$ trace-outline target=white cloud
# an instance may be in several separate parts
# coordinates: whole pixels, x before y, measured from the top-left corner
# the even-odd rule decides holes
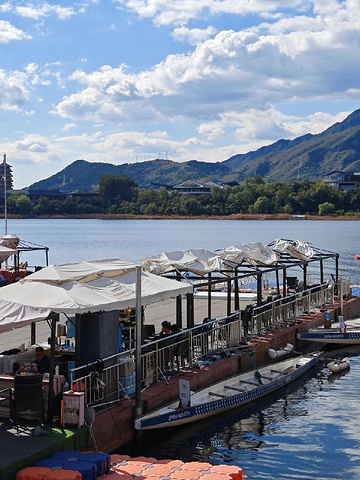
[[[224,136],[224,132],[229,131],[233,131],[240,144],[244,145],[246,152],[281,139],[292,139],[310,133],[315,134],[320,133],[336,122],[342,122],[350,112],[341,112],[336,115],[320,112],[304,117],[291,115],[287,116],[272,108],[267,110],[261,110],[251,109],[240,113],[232,111],[221,114],[221,119],[213,122],[202,124],[198,127],[199,133],[211,140]]]
[[[4,135],[11,136],[14,153],[20,161],[48,164],[55,158],[63,162],[80,158],[97,161],[126,162],[154,158],[167,150],[169,158],[179,161],[190,160],[221,161],[236,153],[244,153],[283,138],[292,138],[309,132],[318,133],[336,121],[342,120],[355,102],[360,100],[360,63],[360,28],[358,0],[236,0],[116,0],[118,19],[114,13],[114,2],[85,1],[66,7],[40,0],[20,2],[9,1],[0,5],[0,10],[11,22],[0,21],[0,43],[32,38],[12,25],[15,18],[24,30],[34,33],[33,43],[39,47],[30,58],[14,41],[11,46],[17,55],[8,55],[0,73],[0,109],[13,110],[12,123]],[[38,130],[44,135],[28,135],[32,125],[29,115],[35,116]],[[73,17],[73,26],[53,20]],[[42,24],[40,40],[33,19]],[[77,14],[91,7],[89,18]],[[337,116],[325,112],[329,111],[343,110]],[[87,45],[89,30],[93,36]]]
[[[52,5],[46,2],[41,2],[36,5],[29,3],[28,5],[22,6],[20,5],[14,6],[14,11],[19,15],[26,18],[30,18],[34,20],[38,20],[41,18],[47,17],[54,14],[61,20],[67,19],[76,13],[72,7],[63,7],[57,4]]]
[[[198,18],[207,14],[214,15],[226,14],[237,15],[245,15],[252,14],[261,15],[265,18],[271,16],[277,16],[279,11],[284,10],[284,2],[280,0],[250,0],[246,1],[232,0],[115,0],[121,5],[136,13],[143,18],[152,18],[155,24],[160,25],[183,25],[194,19]],[[297,6],[308,5],[305,0],[287,0],[285,7],[286,11]]]
[[[26,40],[32,39],[30,38],[32,37],[21,30],[13,26],[10,22],[2,20],[0,20],[0,44],[7,44],[13,41]]]
[[[18,151],[26,151],[36,153],[47,153],[49,149],[49,142],[41,135],[34,134],[26,136],[22,141],[15,142],[15,146]]]
[[[354,59],[360,57],[360,29],[355,27],[358,21],[354,14],[354,7],[351,1],[340,4],[333,4],[331,10],[317,1],[318,16],[314,18],[304,16],[278,20],[271,24],[263,24],[257,29],[236,32],[232,30],[224,31],[198,45],[187,54],[168,55],[164,61],[138,73],[133,73],[125,64],[115,68],[107,65],[93,72],[76,71],[71,78],[84,85],[84,89],[66,97],[57,106],[56,113],[74,120],[84,120],[129,123],[156,121],[165,119],[186,118],[202,122],[208,118],[216,119],[230,110],[241,112],[254,108],[268,110],[271,105],[302,100],[348,99],[353,98],[357,91],[360,66]],[[210,10],[235,8],[236,3],[231,1],[221,2],[210,0],[199,2],[165,2],[155,1],[127,2],[127,6],[131,5],[147,12],[155,12],[160,8],[176,9],[178,4],[202,8],[205,4]],[[280,2],[265,2],[269,10],[280,8]],[[177,34],[189,35],[193,31],[184,27],[176,30]],[[263,5],[260,1],[249,2],[253,8]],[[282,133],[285,129],[278,127],[274,132]],[[309,21],[310,28],[306,30],[306,17]]]
[[[22,72],[16,71],[8,73],[3,70],[0,70],[0,109],[7,110],[16,110],[25,103],[25,102],[29,97],[29,93],[27,83],[28,78],[26,74]]]
[[[69,123],[65,125],[62,129],[62,131],[67,131],[71,129],[76,128],[77,125],[73,123]]]
[[[183,26],[175,29],[172,34],[173,38],[177,40],[182,42],[186,41],[192,45],[196,45],[204,41],[213,36],[217,33],[217,29],[211,26],[210,26],[205,29],[194,28],[190,29]]]

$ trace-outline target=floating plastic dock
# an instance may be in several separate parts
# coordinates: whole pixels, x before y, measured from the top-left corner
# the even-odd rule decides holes
[[[20,470],[16,475],[16,480],[95,480],[100,477],[104,480],[133,480],[137,478],[144,480],[187,480],[241,480],[245,478],[242,469],[234,465],[215,465],[205,462],[183,462],[179,460],[164,459],[160,460],[149,457],[131,457],[127,455],[109,455],[105,453],[73,451],[69,450],[57,452],[51,456],[36,463],[34,467],[30,467]]]

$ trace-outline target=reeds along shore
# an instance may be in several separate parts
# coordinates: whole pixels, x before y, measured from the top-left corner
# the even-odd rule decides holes
[[[284,214],[234,214],[226,216],[187,216],[173,215],[169,216],[165,215],[154,215],[116,214],[89,214],[55,215],[28,216],[20,215],[15,215],[7,215],[7,218],[18,219],[34,218],[47,219],[98,219],[121,220],[206,220],[293,220],[297,221],[296,215]],[[334,215],[329,216],[307,215],[305,214],[300,216],[307,220],[332,220],[336,221],[353,220],[360,220],[360,215],[346,215],[342,216]],[[4,218],[4,215],[0,215],[0,218]]]

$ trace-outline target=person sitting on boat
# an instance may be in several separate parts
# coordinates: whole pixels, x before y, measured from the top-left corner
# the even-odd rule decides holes
[[[35,361],[38,371],[38,373],[44,374],[45,373],[49,373],[50,369],[50,363],[49,358],[45,355],[45,351],[43,347],[39,346],[35,348],[35,357],[36,357]]]

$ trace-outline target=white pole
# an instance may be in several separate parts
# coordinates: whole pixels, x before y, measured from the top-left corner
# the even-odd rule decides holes
[[[340,286],[339,290],[340,298],[340,314],[343,315],[343,279],[344,278],[340,277]]]
[[[6,160],[6,156],[5,152],[3,156],[4,180],[4,207],[5,227],[5,235],[7,235],[7,175]]]
[[[141,344],[142,322],[141,294],[141,266],[136,266],[136,307],[135,316],[136,326],[135,331],[136,341],[135,345],[136,375],[135,412],[136,417],[141,415],[141,349]]]

